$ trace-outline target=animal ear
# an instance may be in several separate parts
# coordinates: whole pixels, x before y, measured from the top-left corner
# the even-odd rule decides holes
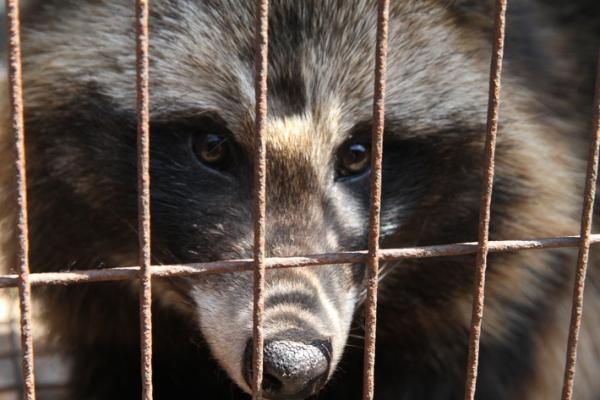
[[[456,11],[466,13],[473,13],[483,15],[491,15],[495,7],[496,1],[494,0],[450,0],[450,7]]]
[[[496,6],[496,0],[449,0],[448,4],[448,8],[459,17],[467,22],[473,23],[482,27],[489,28],[493,25],[494,13]]]

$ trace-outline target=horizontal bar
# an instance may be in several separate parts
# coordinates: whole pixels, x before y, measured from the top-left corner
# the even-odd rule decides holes
[[[63,390],[67,391],[69,388],[69,384],[57,383],[58,384],[50,383],[45,384],[36,384],[36,391],[43,392],[47,390]],[[13,395],[18,392],[22,389],[22,385],[18,384],[13,385],[9,385],[0,387],[0,395],[6,395],[7,398],[15,398],[8,395]]]
[[[131,280],[139,278],[139,266],[103,269],[37,273],[30,274],[31,285],[63,285],[99,282]],[[254,259],[244,259],[199,263],[164,265],[155,265],[151,267],[151,276],[160,278],[182,276],[206,275],[252,271],[254,266]],[[380,249],[380,261],[388,261],[476,254],[478,247],[477,241],[451,244],[390,249]],[[335,264],[360,263],[366,262],[368,257],[367,250],[318,254],[296,257],[281,257],[265,258],[265,264],[268,269],[276,269]],[[579,247],[580,236],[564,236],[538,239],[489,241],[489,253],[502,253],[526,250]],[[18,285],[18,274],[0,275],[0,288],[14,287]],[[600,243],[600,234],[592,234],[590,238],[590,244]]]

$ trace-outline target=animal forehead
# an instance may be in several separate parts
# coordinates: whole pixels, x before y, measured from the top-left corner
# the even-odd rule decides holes
[[[324,130],[314,128],[311,135],[297,133],[310,131],[302,118],[287,118],[296,115],[317,115],[324,106],[333,102],[338,104],[345,123],[350,124],[369,119],[372,111],[374,56],[377,19],[376,2],[364,0],[283,1],[272,1],[270,16],[269,65],[269,115],[281,129],[272,129],[274,142],[294,143]],[[229,124],[242,126],[254,109],[254,23],[252,2],[232,0],[197,2],[172,0],[155,2],[151,22],[151,103],[154,114],[161,111],[217,110]],[[446,122],[472,110],[485,111],[485,63],[480,65],[470,42],[436,1],[406,1],[393,2],[391,10],[386,111],[411,124]],[[64,89],[65,84],[98,90],[112,100],[119,109],[135,110],[135,42],[131,35],[131,8],[129,2],[87,2],[69,2],[70,13],[51,15],[42,35],[28,29],[28,43],[35,43],[36,52],[27,51],[26,73],[38,65],[43,74],[27,73],[27,78],[37,82],[26,87],[31,98]],[[96,48],[97,38],[105,38],[101,53]],[[99,18],[113,9],[114,18]],[[54,51],[63,57],[51,57]]]
[[[269,115],[280,119],[288,126],[293,124],[285,116],[310,114],[317,115],[323,107],[335,101],[348,120],[367,120],[372,112],[374,65],[377,22],[376,2],[357,0],[347,1],[300,2],[274,1],[271,6],[269,31],[268,108]],[[463,27],[458,27],[443,8],[433,1],[407,1],[396,2],[391,11],[389,43],[387,109],[399,118],[417,121],[424,118],[448,121],[448,111],[456,118],[458,113],[481,109],[486,92],[487,54],[479,60],[479,40],[466,40]],[[181,39],[174,42],[167,36],[157,37],[155,63],[160,89],[156,91],[166,102],[205,104],[233,114],[225,118],[232,119],[254,109],[254,42],[252,10],[243,6],[232,13],[218,13],[218,18],[206,21],[200,29],[196,20],[182,25]],[[280,132],[281,138],[296,138],[301,136]],[[200,20],[212,14],[203,9]],[[169,93],[179,96],[176,100],[168,98]],[[223,6],[214,4],[212,10],[220,10]],[[456,99],[460,99],[460,107],[456,107]],[[198,29],[198,36],[189,34]],[[294,126],[302,119],[294,119]]]
[[[318,160],[330,153],[332,147],[344,140],[346,126],[342,123],[339,108],[335,107],[331,108],[325,107],[321,112],[321,116],[316,117],[310,113],[305,113],[300,115],[272,116],[268,118],[265,128],[265,138],[267,149],[271,154],[289,157]],[[236,140],[251,150],[255,147],[256,130],[254,125],[250,123],[247,128],[234,133]]]

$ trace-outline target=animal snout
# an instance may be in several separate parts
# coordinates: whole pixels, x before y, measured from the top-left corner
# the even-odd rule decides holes
[[[329,374],[331,359],[331,341],[327,339],[304,341],[286,338],[274,338],[265,341],[264,345],[263,372],[263,393],[265,397],[274,400],[282,399],[299,400],[304,399],[318,392],[325,384]],[[252,388],[252,365],[253,343],[251,338],[246,347],[243,373],[248,385]]]

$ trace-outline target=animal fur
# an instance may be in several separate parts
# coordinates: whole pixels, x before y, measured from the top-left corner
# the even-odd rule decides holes
[[[36,272],[137,265],[135,130],[135,40],[132,2],[121,0],[48,0],[30,10],[24,20],[23,43],[32,270]],[[251,257],[252,249],[253,38],[254,2],[239,0],[156,0],[151,3],[152,197],[154,262],[167,264]],[[372,111],[376,2],[363,0],[272,0],[270,20],[268,155],[268,252],[271,257],[366,248],[369,176],[342,182],[334,179],[336,149],[349,141],[368,142]],[[491,41],[492,1],[398,0],[391,3],[382,213],[383,248],[476,241]],[[490,239],[520,239],[578,234],[587,144],[591,127],[591,93],[595,51],[598,43],[598,5],[580,0],[582,9],[564,9],[554,1],[512,0],[509,5],[507,46]],[[376,383],[376,399],[461,399],[463,394],[472,293],[474,256],[393,262],[383,267],[379,301]],[[543,400],[559,397],[564,366],[576,253],[575,248],[490,255],[477,398],[481,400]],[[251,274],[154,280],[154,398],[245,398],[241,351],[251,334]],[[35,289],[53,338],[73,361],[71,399],[134,399],[140,392],[138,321],[136,282],[93,284]],[[333,367],[329,384],[318,394],[320,399],[359,399],[363,343],[348,332],[361,335],[363,277],[362,266],[329,266],[268,273],[266,335],[308,325],[333,338]],[[590,264],[576,383],[576,399],[600,399],[600,272],[595,254]],[[14,214],[10,134],[6,120],[0,129],[0,264],[14,267]],[[198,164],[188,148],[190,138],[209,125],[227,131],[238,152],[229,174],[215,173]],[[2,119],[7,117],[6,98],[2,98]]]

